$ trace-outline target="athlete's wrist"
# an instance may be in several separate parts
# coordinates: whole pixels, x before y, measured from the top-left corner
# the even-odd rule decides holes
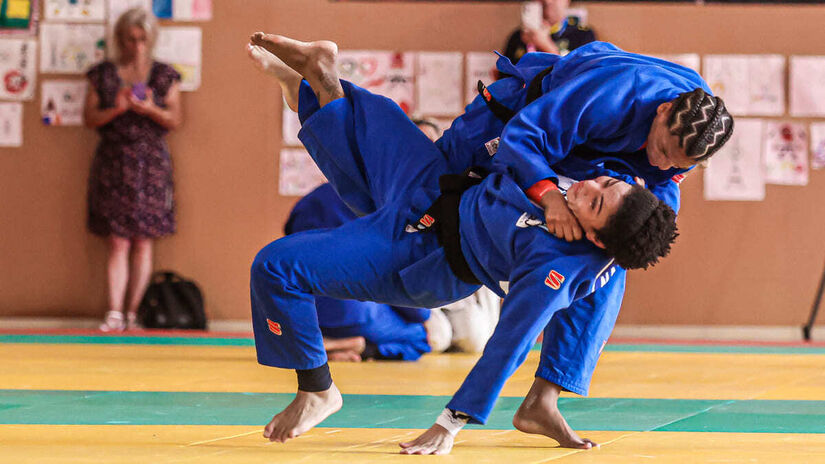
[[[444,428],[450,435],[455,436],[469,421],[470,417],[467,415],[460,412],[454,411],[448,408],[445,408],[434,423]]]
[[[545,195],[549,192],[558,191],[558,186],[552,180],[548,179],[544,179],[537,182],[529,188],[525,192],[528,197],[532,200],[540,204]]]

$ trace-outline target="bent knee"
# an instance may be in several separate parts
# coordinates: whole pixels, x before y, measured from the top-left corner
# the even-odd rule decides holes
[[[310,266],[306,262],[301,260],[301,256],[306,247],[290,239],[294,236],[288,236],[273,242],[262,249],[255,257],[251,266],[250,277],[252,287],[258,286],[262,288],[278,289],[290,291],[307,292],[310,278],[305,272]]]
[[[282,238],[271,243],[259,251],[252,262],[251,271],[251,278],[253,283],[258,279],[268,279],[285,275],[285,271],[288,267],[288,263],[291,253],[280,243]]]
[[[131,241],[127,238],[112,235],[109,239],[109,247],[112,253],[122,253],[124,254],[129,252],[131,247]]]

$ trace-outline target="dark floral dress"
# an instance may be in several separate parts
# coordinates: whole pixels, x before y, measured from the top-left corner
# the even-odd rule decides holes
[[[114,235],[127,238],[156,238],[174,233],[176,228],[174,211],[172,167],[169,151],[164,137],[168,130],[147,117],[128,110],[97,130],[101,137],[90,171],[88,190],[88,227],[93,234],[104,236]],[[114,107],[116,96],[122,84],[115,64],[107,61],[95,66],[87,72],[87,77],[98,95],[101,109]],[[149,74],[147,85],[153,92],[155,103],[160,107],[170,87],[181,77],[171,66],[154,61]]]

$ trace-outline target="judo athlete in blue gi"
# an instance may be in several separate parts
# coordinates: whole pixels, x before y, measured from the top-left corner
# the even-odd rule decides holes
[[[298,73],[299,96],[295,98],[302,123],[301,140],[344,201],[365,216],[331,231],[308,231],[275,241],[259,253],[252,266],[251,294],[258,361],[264,365],[297,369],[298,389],[295,400],[265,427],[264,437],[281,442],[307,431],[340,408],[343,399],[330,377],[313,304],[315,296],[379,301],[397,305],[434,307],[468,296],[481,283],[505,297],[501,319],[482,356],[438,420],[422,437],[426,448],[414,442],[401,445],[406,453],[428,454],[450,452],[454,435],[466,421],[484,424],[505,381],[523,361],[536,337],[555,314],[609,282],[617,264],[629,269],[646,267],[667,254],[675,235],[675,213],[646,189],[607,176],[570,184],[559,176],[559,188],[565,188],[567,204],[590,240],[567,242],[547,233],[541,208],[530,201],[516,182],[498,172],[477,183],[463,176],[441,176],[449,170],[444,157],[391,101],[337,79],[335,60],[337,48],[330,42],[305,43],[260,33],[253,35],[249,55],[289,91],[296,82],[272,57],[264,57],[254,46],[265,47]],[[558,412],[536,407],[520,408],[513,422],[522,431],[550,436],[564,446],[591,447],[592,442],[578,438]],[[591,164],[570,162],[559,173],[574,177],[593,173]],[[552,372],[542,355],[537,377]],[[299,83],[302,75],[309,86]]]
[[[515,66],[502,56],[497,63],[500,74],[510,76],[487,87],[479,84],[480,94],[437,143],[449,161],[451,172],[460,172],[470,166],[477,165],[509,173],[532,200],[544,206],[547,228],[561,239],[576,240],[582,237],[582,231],[557,188],[557,172],[567,163],[586,161],[624,175],[627,182],[636,177],[643,179],[648,188],[676,212],[680,208],[679,183],[694,165],[709,158],[729,139],[733,129],[733,120],[721,99],[713,96],[704,80],[694,71],[660,59],[626,52],[608,43],[596,42],[582,46],[564,57],[539,53],[527,53]],[[609,283],[595,293],[575,302],[552,319],[545,331],[542,357],[551,372],[542,377],[550,382],[539,396],[556,398],[562,389],[586,396],[597,359],[613,328],[621,305],[625,284],[625,271],[619,267]],[[573,365],[563,360],[582,359],[581,365]]]

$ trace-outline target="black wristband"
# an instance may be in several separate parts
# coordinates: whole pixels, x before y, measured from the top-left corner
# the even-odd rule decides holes
[[[316,368],[304,370],[296,370],[298,381],[298,389],[302,391],[311,392],[317,392],[324,391],[330,388],[332,381],[328,363],[326,363]]]
[[[451,413],[453,418],[456,419],[461,420],[466,422],[470,420],[471,418],[470,416],[464,413],[451,409],[448,408]]]

